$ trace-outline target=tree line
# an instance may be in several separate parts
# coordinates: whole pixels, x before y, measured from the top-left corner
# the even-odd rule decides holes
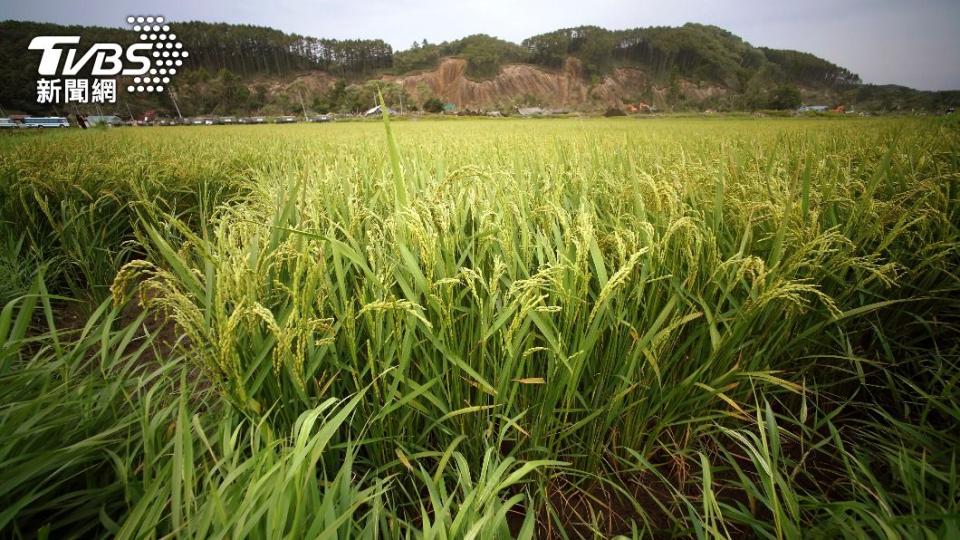
[[[759,76],[776,82],[835,89],[860,84],[859,76],[841,67],[808,53],[754,47],[728,31],[714,26],[690,23],[678,27],[658,27],[612,30],[591,26],[562,29],[528,38],[522,44],[533,63],[558,68],[569,55],[581,59],[588,74],[601,74],[620,66],[640,67],[653,76],[665,79],[675,73],[690,79],[721,83],[739,90],[745,89],[754,77]]]
[[[195,58],[193,65],[214,72],[224,68],[240,75],[263,74],[286,74],[299,71],[318,69],[345,76],[355,76],[367,74],[392,66],[393,51],[391,46],[382,40],[342,40],[318,38],[285,33],[275,29],[260,26],[197,22],[176,23],[180,39]]]

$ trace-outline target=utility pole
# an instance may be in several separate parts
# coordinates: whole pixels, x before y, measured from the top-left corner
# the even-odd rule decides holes
[[[298,95],[300,100],[304,118],[305,123],[308,120],[306,111],[304,103],[300,89],[298,87]]]
[[[174,105],[178,115],[178,116],[182,122],[183,118],[183,117],[178,106],[172,87],[168,87],[168,91],[172,101]]]

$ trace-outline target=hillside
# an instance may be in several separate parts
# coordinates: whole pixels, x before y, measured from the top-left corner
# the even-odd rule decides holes
[[[642,101],[663,110],[743,110],[796,107],[800,102],[857,105],[873,109],[940,109],[956,101],[956,93],[920,92],[901,87],[864,86],[855,73],[808,53],[757,47],[718,27],[689,23],[683,26],[610,30],[591,26],[563,29],[531,37],[518,44],[479,34],[440,44],[415,43],[407,50],[395,51],[383,40],[335,40],[296,35],[257,26],[190,22],[173,24],[192,57],[172,86],[184,115],[313,112],[356,112],[370,107],[379,89],[392,106],[403,102],[407,109],[433,109],[450,102],[460,109],[509,109],[524,105],[595,111]],[[43,23],[0,21],[0,67],[5,84],[0,89],[0,107],[35,113],[48,112],[34,102],[38,52],[26,50],[32,36],[78,33],[87,41],[135,42],[135,33],[118,28],[68,27]],[[154,109],[173,113],[170,96],[122,95],[116,113]]]
[[[474,80],[467,75],[468,61],[462,58],[444,58],[436,69],[398,77],[384,77],[386,81],[399,84],[415,103],[434,97],[466,109],[508,109],[513,106],[532,105],[564,109],[592,109],[623,106],[628,103],[646,102],[660,109],[665,109],[671,106],[669,85],[659,85],[642,70],[634,68],[617,68],[598,78],[599,82],[593,83],[585,76],[583,64],[577,57],[569,56],[560,70],[547,70],[531,64],[510,64],[502,67],[493,78]],[[730,89],[717,83],[697,85],[682,79],[679,88],[683,98],[701,104],[718,103],[732,95]]]

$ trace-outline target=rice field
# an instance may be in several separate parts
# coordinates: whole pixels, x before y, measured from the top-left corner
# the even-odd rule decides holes
[[[620,119],[401,121],[313,125],[179,127],[21,133],[0,137],[0,532],[10,538],[646,538],[946,538],[960,535],[960,275],[960,123],[944,119],[628,118]]]

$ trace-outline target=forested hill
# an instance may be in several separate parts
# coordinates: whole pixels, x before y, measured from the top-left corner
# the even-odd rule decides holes
[[[667,87],[680,81],[720,88],[738,99],[727,99],[726,107],[753,108],[774,105],[785,94],[789,101],[796,101],[796,88],[838,95],[861,86],[859,75],[809,53],[756,47],[718,27],[690,23],[680,27],[660,27],[612,30],[591,26],[563,29],[529,38],[518,44],[481,34],[436,44],[423,40],[400,52],[381,40],[338,40],[289,34],[274,29],[248,25],[187,22],[170,24],[191,55],[182,75],[175,80],[177,90],[186,92],[187,108],[217,108],[216,112],[233,113],[262,108],[266,101],[273,103],[276,83],[312,72],[327,73],[330,90],[346,96],[346,88],[373,79],[387,79],[408,73],[436,69],[443,58],[456,57],[466,61],[465,76],[475,80],[495,77],[508,64],[526,64],[552,73],[562,69],[569,58],[575,58],[580,69],[576,76],[595,86],[616,70],[633,69],[643,72],[649,85]],[[36,69],[41,53],[26,49],[33,36],[80,34],[85,43],[102,42],[134,43],[138,36],[132,31],[116,28],[64,26],[35,22],[0,21],[0,66],[4,83],[0,87],[0,107],[35,112]],[[168,97],[126,97],[133,108],[168,108]],[[315,90],[306,99],[312,105],[344,108],[349,106]],[[196,110],[190,115],[216,111]]]

